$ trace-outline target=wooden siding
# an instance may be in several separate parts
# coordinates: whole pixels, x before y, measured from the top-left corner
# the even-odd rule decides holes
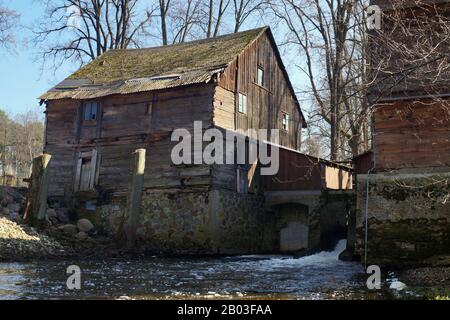
[[[214,116],[213,121],[216,126],[226,129],[231,130],[235,130],[235,96],[233,92],[228,90],[221,87],[217,87],[215,91],[214,102]]]
[[[325,166],[325,188],[329,190],[349,190],[353,189],[352,173],[349,170],[345,170],[339,167]]]
[[[418,167],[429,167],[450,166],[450,117],[449,100],[400,101],[378,106],[374,113],[374,123],[375,133],[374,137],[376,169],[380,171],[394,169]]]
[[[352,162],[353,163],[354,171],[355,174],[366,174],[370,171],[369,170],[373,168],[373,152],[367,152],[365,153],[360,155],[354,158]]]
[[[333,190],[348,190],[353,188],[352,183],[352,174],[351,170],[345,167],[329,163],[328,161],[306,155],[301,153],[286,149],[280,147],[280,170],[275,176],[263,176],[264,191],[288,191]]]
[[[280,169],[277,175],[273,176],[264,176],[264,190],[269,191],[305,190],[322,190],[324,187],[323,166],[317,158],[310,157],[306,155],[294,152],[288,150],[280,149]]]
[[[236,130],[259,129],[281,129],[281,121],[283,112],[288,113],[291,119],[289,132],[280,131],[280,144],[293,149],[300,149],[301,131],[303,120],[297,105],[289,87],[288,80],[283,72],[275,50],[266,32],[249,46],[225,71],[219,79],[219,87],[217,95],[223,96],[223,89],[228,91],[226,102],[228,105],[225,109],[229,112],[233,111],[236,115]],[[247,114],[237,113],[236,98],[238,92],[247,95]],[[257,75],[258,65],[264,69],[264,87],[257,85]],[[220,118],[214,123],[218,126],[222,126],[224,122],[219,116],[214,119]],[[232,93],[235,99],[230,99]]]
[[[77,142],[77,122],[79,107],[80,104],[76,101],[70,100],[58,100],[48,104],[46,111],[46,144],[43,151],[52,155],[49,174],[50,176],[49,191],[49,195],[58,196],[64,196],[66,190],[71,189],[71,183],[75,166],[74,147]]]
[[[131,153],[138,148],[147,148],[147,153],[144,189],[162,189],[175,188],[187,190],[194,188],[206,187],[210,184],[211,176],[209,166],[204,165],[194,166],[176,166],[171,163],[171,150],[178,142],[171,142],[171,134],[174,129],[185,128],[191,131],[195,120],[202,121],[205,128],[212,125],[212,107],[214,90],[213,85],[202,85],[158,92],[106,97],[100,100],[102,111],[98,122],[100,137],[77,141],[78,130],[82,130],[79,137],[83,137],[83,126],[79,126],[79,114],[81,103],[74,100],[60,100],[48,102],[47,111],[47,142],[46,151],[54,156],[51,165],[51,189],[49,193],[50,197],[60,197],[73,194],[75,179],[74,170],[78,162],[78,155],[82,152],[97,150],[99,160],[97,189],[108,192],[115,196],[125,196],[130,165]]]

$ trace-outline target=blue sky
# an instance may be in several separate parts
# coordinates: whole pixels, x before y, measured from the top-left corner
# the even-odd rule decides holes
[[[78,66],[74,64],[67,63],[55,71],[49,68],[42,70],[42,63],[37,59],[38,57],[36,50],[32,45],[26,45],[27,40],[34,36],[29,27],[33,27],[43,13],[43,9],[37,0],[2,0],[7,7],[16,11],[21,15],[20,22],[22,26],[17,35],[18,45],[14,53],[8,52],[4,49],[0,49],[0,108],[7,111],[12,116],[13,116],[31,109],[36,109],[43,112],[44,108],[39,106],[39,96],[75,71]],[[296,89],[300,88],[300,84],[306,80],[299,74],[298,69],[289,67],[290,64],[293,60],[292,56],[284,55],[284,60],[291,75],[291,79]],[[243,30],[258,26],[256,22],[251,22],[243,27]]]
[[[0,49],[0,68],[2,76],[0,78],[0,107],[13,116],[31,109],[37,109],[44,111],[39,105],[38,97],[48,89],[70,74],[70,66],[64,66],[56,73],[52,70],[47,70],[41,73],[41,62],[36,61],[36,53],[33,47],[24,43],[32,37],[32,33],[28,28],[34,24],[41,13],[42,9],[36,1],[30,0],[7,0],[3,3],[9,8],[19,12],[21,16],[20,23],[23,25],[18,32],[17,36],[18,44],[14,52],[8,52],[4,49]]]

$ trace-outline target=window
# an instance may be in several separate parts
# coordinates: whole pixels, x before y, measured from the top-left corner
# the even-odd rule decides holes
[[[286,131],[289,131],[289,114],[283,113],[282,124],[282,129]]]
[[[263,87],[264,85],[264,69],[260,66],[258,66],[257,77],[257,83],[258,85]]]
[[[98,106],[96,102],[86,102],[84,105],[84,121],[95,121],[97,120]]]
[[[80,152],[77,160],[77,164],[75,180],[75,185],[74,187],[75,191],[89,191],[94,190],[94,187],[97,180],[97,152],[98,151],[94,150],[90,152]]]
[[[243,94],[239,93],[239,112],[242,113],[246,114],[247,112],[247,96]]]

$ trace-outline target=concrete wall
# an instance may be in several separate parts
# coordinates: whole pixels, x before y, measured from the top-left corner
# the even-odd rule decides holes
[[[393,265],[398,267],[402,265],[421,265],[426,258],[434,255],[450,252],[450,172],[432,173],[425,174],[409,173],[403,171],[372,175],[370,179],[368,221],[368,264]],[[356,238],[355,251],[364,261],[365,233],[365,211],[367,175],[358,175],[356,223]]]

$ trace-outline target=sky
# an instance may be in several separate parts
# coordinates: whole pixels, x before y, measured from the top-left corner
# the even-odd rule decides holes
[[[42,71],[42,63],[36,60],[37,56],[35,49],[26,43],[33,35],[29,28],[35,23],[42,11],[41,7],[35,0],[4,0],[3,2],[8,8],[16,11],[21,15],[20,20],[21,26],[17,32],[17,46],[12,53],[4,49],[0,49],[0,69],[1,73],[0,82],[0,108],[6,111],[9,115],[13,116],[33,109],[43,111],[43,107],[40,106],[38,97],[61,80],[71,74],[70,66],[62,66],[56,73],[52,70]]]
[[[29,110],[38,110],[43,113],[44,108],[40,106],[38,97],[52,87],[64,79],[77,69],[78,65],[67,63],[56,70],[48,68],[42,70],[42,63],[38,58],[38,53],[35,47],[30,44],[25,43],[33,37],[31,29],[38,21],[43,12],[42,6],[35,0],[3,0],[3,4],[10,9],[17,11],[21,16],[20,20],[21,26],[17,33],[18,46],[13,53],[0,48],[0,108],[6,111],[9,115],[13,117],[18,114],[23,113]],[[285,54],[283,58],[287,65],[287,69],[291,76],[291,80],[297,89],[301,87],[300,85],[304,80],[301,75],[289,66],[296,59]],[[260,26],[257,22],[250,22],[241,29],[243,30]]]

